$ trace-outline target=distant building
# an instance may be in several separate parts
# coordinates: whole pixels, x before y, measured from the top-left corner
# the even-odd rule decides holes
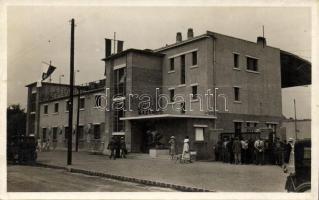
[[[190,137],[192,151],[196,151],[198,159],[209,159],[213,157],[213,145],[223,137],[256,137],[261,130],[271,130],[272,137],[278,135],[282,119],[281,87],[293,84],[287,76],[282,83],[282,68],[288,69],[292,66],[290,60],[299,58],[273,47],[268,46],[264,37],[258,37],[256,43],[208,31],[204,35],[194,36],[193,30],[189,28],[186,40],[182,40],[182,33],[177,33],[175,43],[155,50],[128,49],[104,58],[105,66],[105,80],[99,81],[98,87],[94,89],[89,87],[77,86],[85,91],[80,96],[85,103],[84,110],[80,111],[81,141],[87,140],[81,144],[85,150],[96,149],[104,153],[111,137],[124,137],[129,151],[147,153],[150,148],[165,148],[170,137],[174,135],[177,141],[178,151],[181,152],[184,137]],[[38,89],[35,83],[28,85],[28,133],[34,133],[41,138],[52,137],[52,141],[57,141],[57,147],[66,147],[66,139],[67,120],[66,101],[68,97],[68,86],[49,83],[43,83],[43,87]],[[56,95],[60,89],[66,92],[62,95]],[[78,108],[76,95],[74,108]],[[292,65],[294,69],[300,65]],[[100,102],[94,105],[94,101]],[[298,74],[295,69],[294,75]],[[308,63],[304,66],[309,67]],[[76,116],[74,112],[74,121]]]
[[[29,134],[33,134],[40,138],[42,142],[50,140],[52,148],[67,148],[68,113],[69,87],[68,85],[43,82],[41,87],[37,87],[36,83],[34,83],[27,85],[28,89],[27,129]],[[78,103],[79,103],[79,149],[90,149],[95,150],[103,147],[105,134],[104,135],[105,123],[105,113],[99,110],[96,105],[100,98],[98,97],[105,95],[105,80],[99,80],[101,81],[92,82],[82,86],[75,86],[75,92],[73,110],[73,144],[75,144],[75,128],[76,124]],[[78,102],[78,92],[80,88],[80,101]]]
[[[280,131],[280,135],[283,140],[287,140],[290,138],[296,139],[296,135],[297,135],[297,139],[311,139],[311,119],[308,119],[296,120],[296,123],[294,119],[287,119],[282,121],[281,129]]]

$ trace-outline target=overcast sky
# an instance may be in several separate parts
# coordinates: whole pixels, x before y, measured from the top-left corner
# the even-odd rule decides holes
[[[52,76],[53,82],[59,82],[59,75],[65,74],[62,83],[69,83],[70,35],[70,19],[74,18],[76,23],[75,36],[75,67],[81,71],[76,74],[76,83],[82,83],[103,78],[104,64],[101,60],[104,56],[104,37],[112,38],[115,31],[117,35],[117,39],[124,40],[124,48],[154,49],[169,44],[174,43],[176,32],[182,32],[184,38],[189,27],[193,27],[195,36],[204,33],[208,30],[256,42],[256,37],[262,35],[262,25],[265,25],[265,36],[267,40],[267,44],[298,55],[308,60],[311,60],[311,13],[309,8],[262,8],[198,7],[194,8],[188,7],[105,7],[67,7],[22,6],[18,7],[8,7],[7,20],[8,40],[8,104],[20,103],[25,108],[27,92],[26,85],[39,79],[44,67],[42,61],[48,62],[52,59],[52,64],[58,68]],[[301,106],[297,106],[297,117],[302,118],[310,118],[310,87],[300,87],[296,89],[290,89],[283,91],[283,114],[288,117],[293,116],[293,108],[291,100],[296,97]]]

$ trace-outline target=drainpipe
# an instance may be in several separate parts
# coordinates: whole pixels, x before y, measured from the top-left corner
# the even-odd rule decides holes
[[[213,90],[215,96],[216,80],[216,73],[215,69],[216,57],[216,37],[215,39],[214,35],[208,33],[208,36],[212,38],[213,40],[213,60],[212,64],[213,68]],[[216,108],[214,108],[214,115],[216,118]],[[215,119],[214,128],[215,130],[216,128],[216,121]],[[216,99],[218,98],[214,98],[214,106],[215,104],[215,99],[218,100]]]

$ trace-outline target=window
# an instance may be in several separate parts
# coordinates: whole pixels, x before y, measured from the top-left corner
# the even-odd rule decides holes
[[[240,101],[240,94],[239,87],[234,87],[234,97],[235,101]]]
[[[93,107],[101,107],[101,95],[95,95],[95,106]]]
[[[258,60],[255,58],[247,57],[247,70],[256,71],[258,71]]]
[[[195,128],[195,141],[204,141],[204,128]]]
[[[174,71],[174,58],[170,58],[170,70],[168,71]]]
[[[192,52],[192,63],[193,67],[195,65],[197,65],[197,51],[193,51],[195,52]]]
[[[93,126],[94,139],[100,139],[100,135],[101,137],[100,132],[100,126],[101,125],[97,124]]]
[[[69,101],[66,101],[65,104],[65,111],[69,111]]]
[[[193,86],[192,87],[192,99],[195,100],[198,98],[197,93],[198,95],[197,86],[197,85]]]
[[[80,106],[79,104],[80,108],[80,109],[84,109],[85,107],[85,98],[80,98],[80,103],[79,101]]]
[[[175,92],[174,94],[174,89],[170,89],[169,92],[170,98],[170,102],[174,102],[174,98]]]
[[[54,112],[57,113],[59,112],[59,103],[55,103],[54,106]]]
[[[48,105],[44,105],[44,114],[48,114]]]
[[[125,126],[125,124],[123,120],[120,120],[120,118],[124,117],[124,106],[119,105],[121,104],[126,102],[122,101],[115,104],[119,104],[117,105],[115,105],[114,113],[113,118],[113,131],[116,132],[124,132]]]
[[[186,111],[185,106],[185,102],[182,102],[181,105],[181,113],[184,114],[185,114]]]
[[[276,128],[277,126],[278,125],[269,123],[268,122],[267,127],[272,129],[273,132],[276,132]]]
[[[235,135],[238,136],[240,133],[241,135],[242,122],[234,122],[235,131]]]
[[[186,74],[185,69],[185,55],[181,55],[181,81],[180,79],[181,83],[181,84],[185,84],[185,72]]]
[[[57,127],[53,127],[53,139],[52,137],[53,141],[57,141],[57,136],[58,128]]]
[[[125,68],[120,68],[113,71],[113,78],[114,94],[115,98],[117,96],[125,96],[125,94],[126,86],[125,88],[126,82],[126,68],[124,67]]]
[[[77,128],[79,128],[78,132],[79,130],[78,134],[79,140],[84,140],[84,128],[82,125]]]
[[[43,137],[42,136],[43,141],[46,141],[47,137],[47,128],[43,128],[42,131],[42,135]]]
[[[68,136],[69,132],[68,134],[69,128],[67,127],[64,128],[65,133],[64,137],[65,135],[64,139],[67,140],[68,138]]]
[[[234,52],[233,56],[234,54],[234,68],[239,68],[239,54],[235,54]]]

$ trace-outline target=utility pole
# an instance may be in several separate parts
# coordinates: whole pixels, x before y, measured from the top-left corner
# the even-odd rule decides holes
[[[70,57],[70,88],[69,107],[69,117],[68,128],[68,148],[67,161],[67,165],[72,165],[72,140],[73,118],[73,99],[74,75],[74,19],[72,19],[71,22],[71,38]]]
[[[115,50],[116,52],[116,32],[114,32],[114,42],[113,40],[114,44],[113,46],[114,52],[113,50],[114,54],[116,54]]]
[[[294,98],[294,107],[295,121],[294,119],[295,123],[295,140],[297,140],[297,122],[296,109],[296,103]]]

